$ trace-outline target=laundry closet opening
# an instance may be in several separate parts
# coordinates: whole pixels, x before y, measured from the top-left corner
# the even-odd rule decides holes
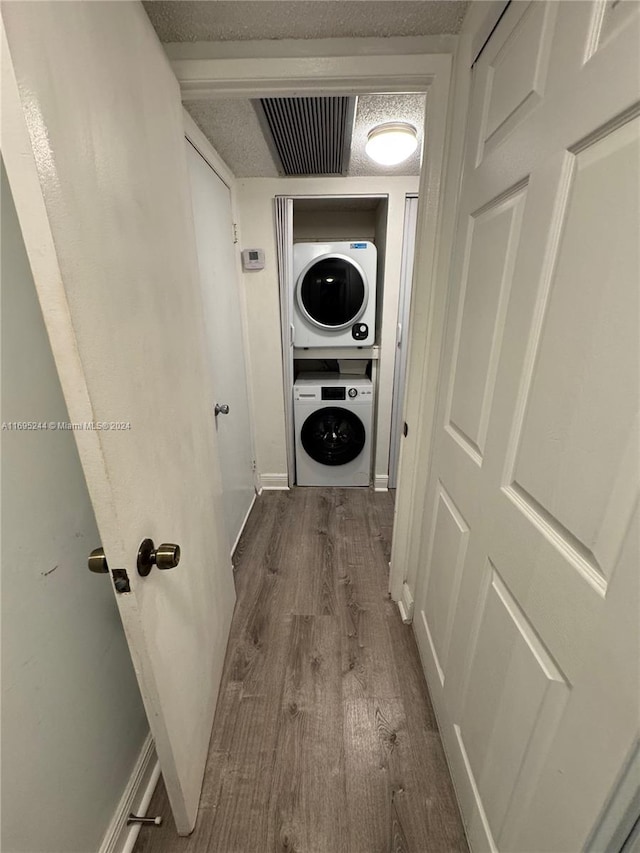
[[[417,193],[407,192],[406,178],[400,192],[354,195],[320,195],[275,200],[290,218],[289,229],[280,228],[279,241],[284,391],[289,399],[287,433],[289,441],[289,484],[302,486],[373,487],[380,491],[395,487],[406,362],[403,358],[410,300]]]
[[[352,93],[314,92],[314,96],[214,97],[183,98],[185,108],[235,175],[238,252],[242,256],[241,289],[246,315],[247,368],[255,446],[256,490],[304,486],[373,487],[381,492],[396,486],[402,419],[415,222],[423,160],[428,161],[428,175],[438,170],[438,145],[423,146],[425,120],[436,121],[438,102],[432,108],[427,86],[418,91],[408,86],[404,92]],[[409,128],[416,149],[399,163],[384,166],[370,157],[366,150],[370,135],[389,123]],[[321,403],[336,395],[325,420],[309,409],[304,412],[304,421],[315,415],[302,438],[301,405],[315,392]],[[296,383],[310,382],[315,374],[322,374],[317,390],[296,390]]]

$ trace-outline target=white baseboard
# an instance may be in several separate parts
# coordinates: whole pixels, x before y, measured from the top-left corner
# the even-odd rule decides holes
[[[413,596],[407,584],[405,582],[403,585],[401,598],[397,602],[403,623],[409,624],[413,621],[414,605],[414,601]]]
[[[268,473],[260,475],[260,492],[263,490],[289,490],[288,475],[285,473]]]
[[[238,533],[231,549],[231,556],[233,559],[233,556],[241,536],[243,532],[250,514],[254,506],[257,495],[254,493],[249,507],[246,513]]]
[[[127,826],[127,818],[131,812],[141,816],[145,815],[160,774],[160,768],[150,732],[146,738],[128,782],[100,846],[99,853],[131,853],[140,830],[140,825]]]
[[[384,475],[375,475],[374,480],[374,491],[379,492],[388,491],[388,486],[389,478],[388,473]]]

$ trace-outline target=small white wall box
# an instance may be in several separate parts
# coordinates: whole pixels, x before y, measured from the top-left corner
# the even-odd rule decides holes
[[[242,256],[242,265],[244,270],[260,270],[264,269],[265,263],[265,254],[263,249],[244,249],[241,254]]]

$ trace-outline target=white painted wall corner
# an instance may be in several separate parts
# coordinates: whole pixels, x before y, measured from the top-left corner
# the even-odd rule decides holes
[[[156,754],[153,740],[149,732],[145,740],[124,792],[108,827],[98,853],[131,853],[135,845],[140,829],[140,825],[127,826],[127,818],[132,812],[140,816],[145,815],[160,775],[160,767]]]

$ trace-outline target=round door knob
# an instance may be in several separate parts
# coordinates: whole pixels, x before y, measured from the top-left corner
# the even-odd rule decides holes
[[[163,543],[156,549],[155,556],[155,563],[158,569],[164,570],[174,568],[178,565],[180,558],[180,546],[176,544]]]
[[[141,544],[138,552],[137,563],[138,573],[145,578],[150,572],[154,564],[160,569],[165,570],[174,568],[179,564],[181,552],[179,545],[168,543],[163,543],[156,549],[152,539],[145,539]]]
[[[108,573],[109,569],[103,548],[94,549],[90,554],[88,560],[88,567],[91,572],[96,573]]]
[[[230,408],[228,404],[222,404],[216,403],[214,411],[216,417],[220,414],[224,414],[225,415],[229,414]]]

